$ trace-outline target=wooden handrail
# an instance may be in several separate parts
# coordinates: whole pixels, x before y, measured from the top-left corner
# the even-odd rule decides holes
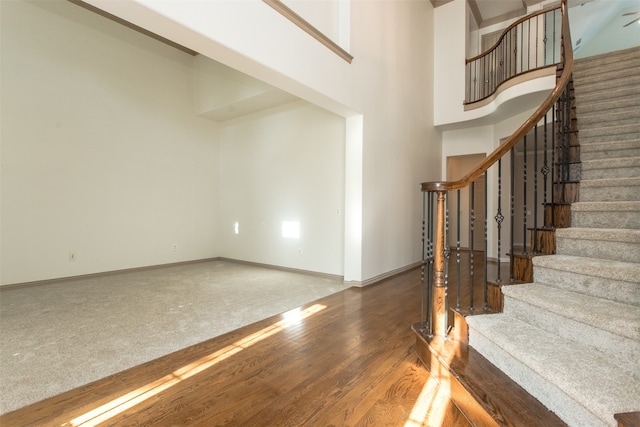
[[[494,164],[514,147],[516,143],[522,139],[546,114],[557,101],[563,92],[569,82],[571,75],[574,61],[568,19],[566,0],[562,0],[562,41],[564,65],[562,75],[551,93],[534,113],[502,144],[476,167],[461,179],[453,182],[448,181],[426,182],[421,184],[421,188],[423,192],[430,191],[444,191],[461,189],[469,185],[483,174]]]
[[[507,33],[512,29],[518,25],[539,15],[561,8],[561,5],[557,5],[555,6],[551,6],[530,14],[519,19],[507,27],[502,33],[500,37],[496,43],[491,47],[484,52],[474,57],[466,59],[466,64],[467,64],[489,54],[498,47]]]

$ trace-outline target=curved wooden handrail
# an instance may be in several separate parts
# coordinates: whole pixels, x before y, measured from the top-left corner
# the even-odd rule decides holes
[[[476,167],[461,179],[453,182],[448,181],[426,182],[421,184],[422,191],[444,191],[461,189],[469,185],[483,174],[495,163],[513,148],[517,142],[521,140],[547,113],[559,98],[562,93],[569,82],[573,67],[573,54],[568,22],[567,5],[566,0],[562,0],[562,39],[564,65],[562,75],[551,93],[534,113],[502,144],[487,157]]]
[[[551,11],[562,7],[560,4],[555,6],[551,6],[532,13],[519,19],[507,27],[502,33],[500,37],[496,43],[491,47],[484,52],[474,57],[466,59],[466,64],[467,64],[489,54],[498,47],[507,33],[512,29],[518,25],[537,16]]]

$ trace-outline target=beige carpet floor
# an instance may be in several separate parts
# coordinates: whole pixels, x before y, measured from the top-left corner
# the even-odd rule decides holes
[[[126,272],[28,287],[0,290],[0,413],[4,413],[57,394],[271,316],[291,309],[346,288],[341,280],[217,260],[131,272]]]

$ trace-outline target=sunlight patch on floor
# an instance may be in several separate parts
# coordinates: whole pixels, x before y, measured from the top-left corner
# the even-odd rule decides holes
[[[318,303],[303,309],[297,308],[283,314],[283,319],[255,333],[246,336],[226,347],[184,366],[161,378],[113,400],[80,416],[62,424],[61,427],[92,427],[104,422],[142,402],[183,381],[209,368],[243,350],[323,310],[327,307]]]

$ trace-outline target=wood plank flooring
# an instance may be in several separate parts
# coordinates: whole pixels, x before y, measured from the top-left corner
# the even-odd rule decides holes
[[[368,426],[465,426],[469,424],[448,398],[446,384],[439,384],[418,360],[415,350],[415,336],[411,330],[419,315],[419,283],[420,271],[416,269],[363,289],[348,289],[287,313],[270,318],[7,414],[0,417],[0,426],[90,426],[94,425],[133,426]]]

